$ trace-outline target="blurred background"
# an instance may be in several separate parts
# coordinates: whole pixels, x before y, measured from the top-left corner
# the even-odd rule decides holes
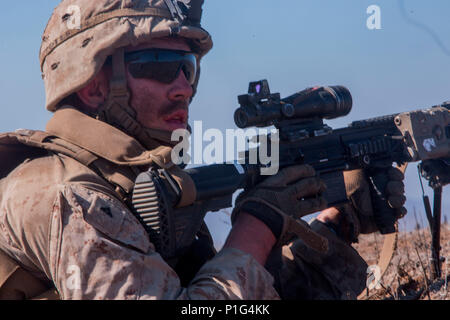
[[[423,0],[280,0],[233,0],[221,1],[205,0],[203,25],[212,35],[216,46],[202,62],[202,75],[197,95],[191,106],[190,121],[203,120],[203,130],[214,128],[222,130],[235,127],[233,113],[237,106],[237,96],[247,92],[249,81],[268,79],[272,91],[281,93],[283,97],[313,85],[343,85],[350,89],[354,102],[353,111],[346,117],[326,122],[336,129],[356,120],[428,107],[450,100],[450,18],[450,2],[446,0],[427,1]],[[9,1],[3,4],[0,22],[0,69],[3,75],[0,79],[1,109],[0,132],[11,131],[20,128],[43,129],[51,116],[44,108],[45,96],[39,68],[38,55],[42,34],[53,9],[60,1],[55,0],[23,1]],[[406,176],[407,208],[410,212],[400,223],[401,230],[409,230],[415,227],[417,221],[427,227],[416,164],[410,164]],[[221,246],[230,228],[229,215],[225,212],[208,214],[207,222],[212,229],[217,248]],[[366,11],[371,4],[380,8],[380,29],[369,29],[366,23],[374,15]],[[450,192],[448,187],[443,194],[443,217],[449,217]],[[426,193],[432,198],[432,191],[424,181]]]

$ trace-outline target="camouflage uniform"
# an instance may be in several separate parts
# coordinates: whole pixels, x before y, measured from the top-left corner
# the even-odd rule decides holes
[[[162,259],[148,239],[146,232],[126,206],[114,196],[114,189],[99,175],[72,158],[56,154],[26,161],[0,182],[0,249],[19,262],[22,267],[40,279],[53,282],[62,299],[272,299],[278,297],[272,286],[273,279],[270,274],[250,256],[234,249],[226,249],[204,265],[187,288],[182,288],[177,275]],[[111,127],[115,134],[102,136],[97,149],[101,150],[114,144],[116,150],[132,150],[129,145],[117,145],[119,131]],[[88,118],[91,130],[95,130],[96,121],[74,110],[72,122],[76,127],[78,118]],[[51,132],[64,137],[73,137],[73,133],[64,131],[68,127],[63,126]],[[130,156],[125,151],[120,155],[124,157]],[[77,141],[82,147],[84,141]]]
[[[4,290],[13,286],[14,274],[19,269],[26,270],[27,279],[38,279],[44,288],[55,286],[61,299],[278,299],[280,294],[284,299],[353,298],[364,288],[365,264],[353,249],[335,236],[324,225],[317,221],[311,227],[329,239],[331,248],[327,254],[317,255],[299,240],[273,253],[267,265],[272,275],[249,255],[235,249],[225,249],[203,265],[187,286],[182,287],[178,275],[157,254],[144,229],[127,207],[115,181],[120,180],[130,184],[145,162],[132,160],[148,158],[148,151],[159,146],[151,139],[154,132],[142,128],[133,118],[125,96],[109,104],[97,121],[71,107],[59,108],[61,101],[83,87],[100,69],[108,56],[115,54],[118,49],[148,42],[153,38],[175,35],[188,39],[199,60],[213,46],[209,34],[200,26],[198,14],[188,15],[189,24],[181,24],[167,8],[164,0],[141,0],[137,1],[113,0],[66,0],[56,8],[44,35],[41,51],[41,64],[46,87],[47,109],[57,113],[47,126],[47,132],[77,154],[75,158],[51,149],[44,154],[31,156],[0,181],[0,254],[6,254],[8,268],[0,271],[0,298],[33,298],[39,290],[32,294],[16,290]],[[73,5],[80,5],[83,14],[80,28],[67,30],[67,9]],[[102,165],[100,172],[80,160],[94,156]],[[111,95],[117,98],[127,85],[119,82],[119,88]],[[27,286],[23,277],[18,286]],[[202,1],[192,1],[196,8]],[[61,121],[61,114],[66,114],[65,120]],[[42,145],[49,137],[44,135]],[[75,64],[84,68],[74,68]]]
[[[123,202],[118,199],[112,185],[92,170],[72,158],[59,154],[51,154],[24,162],[0,182],[0,250],[6,253],[32,274],[47,283],[49,287],[54,283],[62,299],[228,299],[275,299],[279,297],[274,289],[272,276],[250,256],[234,249],[225,249],[204,265],[187,287],[182,289],[177,274],[164,262],[149,241],[146,232]],[[299,240],[281,250],[275,250],[269,260],[267,267],[275,277],[277,290],[284,299],[331,299],[354,298],[364,286],[365,264],[354,250],[337,237],[320,222],[316,221],[312,223],[312,228],[330,240],[330,251],[325,255],[318,255]],[[76,139],[72,126],[90,127],[89,132],[101,132],[103,141],[97,147],[97,152],[102,154],[106,146],[115,145],[117,157],[134,158],[133,139],[111,127],[109,135],[103,132],[108,126],[73,109],[68,109],[71,126],[57,125],[61,111],[56,112],[54,120],[49,122],[48,129],[52,134],[71,140]],[[86,147],[86,141],[77,141],[77,146]],[[127,141],[127,145],[118,145],[117,141]]]
[[[181,288],[178,277],[156,252],[143,228],[119,198],[112,185],[96,172],[70,157],[50,151],[48,155],[25,161],[0,182],[0,249],[48,286],[55,285],[63,299],[194,298],[211,298],[270,299],[279,297],[272,286],[273,280],[270,274],[251,257],[237,250],[226,249],[204,265],[185,289]],[[274,251],[267,265],[268,270],[275,276],[275,286],[283,299],[331,299],[354,298],[364,287],[366,265],[355,251],[320,222],[316,221],[311,224],[313,229],[329,239],[329,253],[321,255],[311,250],[299,240],[290,245]],[[135,140],[116,129],[70,108],[57,111],[47,127],[51,134],[76,142],[78,146],[92,149],[108,158],[132,159],[145,150],[137,151]],[[97,139],[86,140],[77,136],[74,127],[86,127],[85,137],[98,132],[102,137],[102,142],[95,146]],[[109,146],[114,144],[115,148],[110,151]],[[63,120],[70,118],[70,124]]]
[[[24,269],[50,285],[54,284],[62,299],[275,299],[279,297],[274,289],[272,276],[250,256],[234,249],[225,249],[202,267],[188,287],[182,289],[178,276],[161,258],[149,241],[146,232],[123,202],[118,199],[112,186],[96,173],[72,158],[59,154],[51,154],[24,162],[0,182],[0,249],[18,262]],[[330,251],[322,257],[299,241],[274,252],[266,265],[275,277],[277,290],[284,299],[331,299],[354,298],[364,286],[365,264],[354,250],[337,237],[320,222],[312,222],[312,228],[330,240]],[[111,127],[112,134],[102,136],[102,142],[97,149],[100,154],[105,146],[114,145],[119,155],[125,158],[134,156],[124,151],[134,149],[128,145],[116,145],[123,133]],[[77,119],[89,122],[90,131],[103,132],[94,126],[100,122],[71,109],[72,125],[77,126]],[[52,134],[74,140],[73,133],[67,125],[51,129]],[[84,146],[83,141],[77,141],[77,145]],[[132,138],[126,137],[125,141],[133,142]]]

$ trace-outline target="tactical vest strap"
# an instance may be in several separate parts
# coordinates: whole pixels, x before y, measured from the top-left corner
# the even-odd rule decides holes
[[[133,191],[135,180],[140,171],[136,165],[119,165],[101,157],[83,148],[47,132],[28,130],[19,130],[14,133],[8,133],[0,135],[0,150],[6,153],[13,148],[21,147],[18,153],[20,159],[15,160],[11,167],[12,168],[26,159],[33,149],[34,153],[40,150],[42,155],[42,149],[67,156],[76,160],[101,176],[109,183],[115,187],[115,191],[119,197],[123,201],[127,200],[128,196]],[[150,159],[146,163],[158,165],[161,168],[166,169],[173,177],[182,191],[182,198],[179,204],[180,208],[191,204],[196,200],[196,193],[195,186],[191,178],[186,174],[179,167],[174,165],[171,160],[171,148],[166,146],[161,146],[149,152]]]
[[[178,185],[181,191],[181,198],[178,204],[178,208],[192,205],[195,201],[197,196],[197,192],[195,184],[191,177],[184,171],[179,167],[172,162],[171,157],[172,148],[163,146],[160,147],[152,151],[151,157],[153,161],[156,165],[170,173],[172,177]]]
[[[138,172],[134,172],[133,167],[117,166],[112,164],[104,159],[99,158],[92,163],[89,167],[94,170],[111,184],[115,186],[115,190],[122,200],[126,200],[127,197],[132,193]]]
[[[0,159],[2,164],[7,162],[5,171],[2,165],[0,169],[0,179],[4,178],[11,171],[25,160],[43,156],[50,152],[63,155],[74,159],[95,172],[107,181],[110,185],[115,186],[115,194],[109,194],[125,202],[132,193],[137,175],[141,172],[141,166],[147,166],[154,165],[167,170],[178,184],[182,192],[179,206],[187,206],[193,203],[196,198],[195,186],[191,178],[171,162],[171,148],[162,146],[148,152],[149,159],[137,160],[121,164],[112,162],[95,154],[90,151],[58,137],[54,134],[46,132],[29,130],[19,130],[14,133],[0,134]],[[13,260],[0,251],[0,299],[54,299],[59,298],[58,293],[40,280],[22,268]],[[212,240],[206,226],[202,226],[202,234],[213,249]]]
[[[18,142],[17,137],[14,137],[9,134],[1,134],[0,137],[0,179],[4,178],[20,164],[29,158],[36,158],[47,154],[46,150],[39,148],[34,148]]]
[[[120,199],[124,200],[128,194],[132,192],[134,184],[134,180],[138,173],[130,166],[119,166],[97,156],[89,151],[46,132],[29,130],[19,130],[14,133],[9,133],[0,135],[0,150],[6,153],[15,148],[18,149],[17,155],[17,159],[12,159],[8,157],[12,162],[9,170],[13,169],[27,158],[31,158],[36,155],[42,155],[42,149],[67,156],[78,161],[98,174],[115,187],[115,190]]]
[[[59,138],[46,132],[30,130],[18,130],[14,133],[9,133],[5,134],[10,140],[14,140],[19,143],[27,146],[44,149],[50,151],[68,156],[78,161],[88,167],[99,158],[90,152],[75,145]],[[3,141],[2,137],[5,135],[0,135],[0,143]]]

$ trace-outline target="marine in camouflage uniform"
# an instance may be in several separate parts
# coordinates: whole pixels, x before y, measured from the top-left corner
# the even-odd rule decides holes
[[[145,127],[137,119],[136,112],[130,107],[123,59],[126,48],[149,44],[159,38],[176,37],[186,39],[199,61],[212,47],[211,37],[200,25],[202,1],[191,1],[191,9],[173,1],[153,0],[130,1],[122,0],[68,0],[61,3],[55,10],[44,33],[40,56],[47,97],[47,109],[55,113],[44,132],[25,130],[0,136],[0,152],[8,151],[0,177],[0,298],[9,299],[49,298],[49,289],[56,287],[55,297],[63,299],[279,299],[354,299],[364,289],[367,265],[344,237],[338,237],[342,225],[332,228],[317,219],[310,227],[328,240],[329,250],[323,254],[311,249],[305,241],[299,239],[273,250],[264,269],[265,259],[259,260],[250,253],[232,246],[226,246],[216,255],[210,240],[202,251],[204,259],[190,276],[183,278],[160,257],[142,226],[129,209],[129,197],[136,175],[167,156],[168,133]],[[75,94],[93,79],[103,67],[108,58],[114,69],[108,99],[94,114],[79,106]],[[74,13],[73,4],[81,9],[81,28],[70,28],[68,22]],[[199,71],[193,87],[195,93]],[[358,225],[353,219],[351,226]]]

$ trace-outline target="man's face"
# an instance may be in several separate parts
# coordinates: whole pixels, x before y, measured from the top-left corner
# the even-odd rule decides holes
[[[188,112],[190,100],[193,94],[193,89],[186,78],[183,72],[180,72],[176,80],[169,84],[162,83],[154,80],[146,79],[139,79],[133,78],[127,71],[127,80],[131,95],[130,104],[133,109],[137,112],[137,119],[143,126],[154,129],[158,129],[168,131],[173,131],[177,129],[186,129],[188,121]],[[152,45],[147,45],[127,48],[126,51],[135,51],[149,48],[170,49],[175,50],[192,51],[185,40],[181,39],[162,38],[152,40]]]

